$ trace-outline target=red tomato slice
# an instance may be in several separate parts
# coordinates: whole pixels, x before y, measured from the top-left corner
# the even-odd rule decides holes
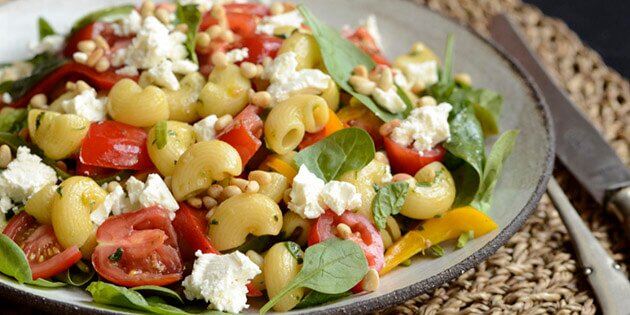
[[[390,64],[386,57],[382,53],[376,44],[375,40],[374,40],[365,27],[358,27],[355,32],[348,37],[348,39],[365,52],[372,58],[375,63],[389,66]]]
[[[223,5],[227,13],[242,13],[246,14],[255,15],[259,17],[262,17],[270,15],[270,11],[269,7],[263,4],[259,3],[229,3]]]
[[[169,217],[169,212],[158,205],[133,212],[108,218],[98,229],[96,236],[98,244],[92,257],[92,262],[97,273],[102,277],[116,284],[129,287],[144,285],[167,285],[179,281],[183,275],[183,266],[179,251],[177,236]],[[117,259],[109,258],[117,252],[122,253]]]
[[[21,247],[25,254],[30,265],[33,279],[45,278],[49,278],[62,272],[69,268],[81,259],[82,255],[78,248],[74,246],[64,250],[57,240],[51,225],[40,225],[33,217],[22,211],[10,220],[3,233],[17,243]]]
[[[114,30],[110,23],[98,22],[92,22],[76,32],[68,39],[65,47],[63,53],[67,58],[71,58],[74,53],[78,51],[78,43],[85,40],[92,40],[100,35],[105,39],[111,48],[109,54],[109,56],[118,49],[125,47],[129,45],[133,36],[129,36],[123,37],[115,35]]]
[[[79,157],[80,163],[87,165],[122,170],[120,169],[143,170],[153,167],[146,145],[147,132],[144,129],[128,125],[111,120],[98,123],[94,123],[91,125],[87,135],[82,144]]]
[[[229,27],[236,35],[243,37],[247,37],[255,34],[256,26],[255,15],[250,14],[246,13],[232,12],[227,12],[226,15],[228,21]],[[213,17],[210,11],[205,13],[199,26],[199,30],[204,31],[210,27],[210,26],[218,24],[218,20]]]
[[[346,211],[340,216],[329,210],[328,210],[316,220],[313,225],[310,232],[308,242],[309,246],[319,243],[337,235],[336,226],[341,223],[348,225],[352,231],[352,235],[348,238],[356,243],[363,249],[370,268],[380,271],[384,264],[384,247],[382,239],[379,232],[369,219],[359,214],[350,211]]]
[[[424,151],[422,155],[421,155],[414,149],[401,146],[389,137],[384,137],[384,144],[388,159],[394,172],[400,173],[400,172],[409,174],[413,176],[417,173],[416,172],[426,165],[435,161],[441,161],[446,153],[446,150],[440,145],[438,145],[434,148]]]
[[[78,158],[77,160],[76,174],[80,176],[85,176],[95,178],[102,178],[114,174],[117,170],[95,166],[87,165],[83,163]]]
[[[247,37],[242,40],[242,46],[249,49],[248,54],[249,54],[245,61],[257,64],[262,64],[265,57],[275,58],[282,44],[283,40],[277,37],[265,34],[257,34]]]
[[[263,120],[258,116],[259,108],[250,104],[234,118],[233,122],[224,129],[221,133],[217,135],[217,139],[221,140],[230,144],[239,152],[243,167],[251,159],[262,144],[261,138],[263,130]]]
[[[180,209],[176,212],[176,216],[172,223],[175,230],[178,236],[178,241],[181,253],[184,261],[190,261],[195,259],[195,251],[200,250],[204,253],[209,253],[220,254],[216,249],[214,249],[207,235],[208,225],[206,217],[205,218],[207,211],[193,208],[183,201],[179,203]]]

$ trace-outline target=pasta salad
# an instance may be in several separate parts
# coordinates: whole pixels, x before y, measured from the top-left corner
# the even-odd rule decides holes
[[[31,43],[32,59],[0,65],[0,272],[30,286],[53,287],[73,286],[85,289],[96,303],[160,314],[240,312],[256,299],[263,301],[260,313],[306,308],[338,300],[355,293],[378,291],[380,279],[396,267],[409,265],[415,255],[444,256],[443,241],[457,240],[457,247],[498,228],[487,214],[503,162],[511,152],[519,131],[505,131],[486,154],[485,139],[498,135],[502,98],[497,92],[473,87],[470,75],[452,73],[454,39],[449,34],[443,61],[421,42],[413,44],[409,52],[389,61],[374,16],[338,32],[315,17],[306,6],[277,2],[272,4],[193,0],[155,4],[148,0],[138,6],[128,5],[102,9],[78,19],[67,34],[60,34],[43,18],[38,19],[39,39]]]

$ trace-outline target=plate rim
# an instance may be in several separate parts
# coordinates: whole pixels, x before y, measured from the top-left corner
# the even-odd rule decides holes
[[[542,119],[549,145],[546,154],[544,163],[545,167],[542,175],[537,182],[536,188],[528,201],[513,220],[491,240],[478,250],[460,262],[442,272],[408,286],[369,299],[358,301],[348,305],[334,306],[324,310],[300,310],[302,314],[355,314],[384,309],[398,303],[414,298],[447,282],[475,267],[497,251],[502,246],[520,229],[533,212],[545,192],[547,184],[552,174],[555,161],[556,137],[553,127],[553,120],[547,104],[533,79],[516,59],[512,57],[497,43],[491,38],[484,36],[468,25],[451,16],[443,14],[432,9],[426,3],[420,3],[414,0],[401,0],[415,5],[424,7],[427,11],[444,19],[463,29],[491,48],[524,83],[527,93],[535,103],[535,108]],[[63,313],[74,312],[80,314],[119,314],[127,309],[106,306],[110,309],[84,306],[46,298],[42,296],[15,288],[0,282],[0,291],[4,296],[22,304],[28,304],[37,309]]]

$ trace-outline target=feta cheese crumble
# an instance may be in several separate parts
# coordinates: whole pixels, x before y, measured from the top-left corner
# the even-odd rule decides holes
[[[192,273],[183,280],[184,294],[188,300],[200,299],[210,303],[209,308],[211,307],[219,311],[226,311],[230,313],[239,313],[244,309],[250,307],[247,303],[247,295],[248,290],[246,286],[255,276],[261,273],[260,268],[245,255],[238,251],[226,255],[204,254],[199,249],[196,253],[197,258],[194,263]]]
[[[9,163],[6,169],[0,173],[0,211],[6,213],[13,205],[13,203],[24,203],[35,193],[47,184],[53,184],[57,182],[57,177],[55,171],[50,167],[42,162],[42,159],[38,156],[30,153],[30,148],[22,146],[17,149],[17,155],[15,159]]]
[[[382,107],[386,109],[390,112],[394,114],[402,112],[407,108],[407,106],[402,99],[398,94],[396,88],[392,88],[386,91],[376,87],[372,93],[372,96],[377,104]]]
[[[210,115],[199,121],[193,125],[193,130],[196,136],[197,141],[209,141],[215,139],[216,135],[215,125],[218,119],[216,115]]]
[[[290,200],[288,204],[288,208],[305,219],[313,219],[318,217],[325,212],[323,203],[321,203],[319,197],[325,185],[324,181],[311,172],[305,165],[301,165],[297,174],[293,180],[293,185],[290,194]]]
[[[104,201],[90,214],[91,221],[97,225],[101,225],[110,215],[110,214],[117,215],[131,211],[131,205],[129,199],[125,197],[125,192],[123,191],[122,186],[118,185],[115,189],[106,196]]]
[[[131,205],[130,209],[135,209],[148,207],[158,205],[170,211],[169,215],[171,220],[175,218],[175,212],[180,208],[176,200],[162,179],[158,174],[153,173],[148,175],[147,181],[144,183],[132,176],[127,180],[126,187]]]
[[[294,94],[306,91],[311,92],[321,92],[327,88],[331,79],[328,75],[317,69],[303,69],[299,71],[296,70],[298,64],[295,52],[287,52],[278,56],[266,66],[262,74],[262,78],[270,80],[271,83],[266,91],[272,96],[272,105],[285,100]]]
[[[29,43],[29,47],[30,51],[36,55],[44,53],[56,54],[62,50],[65,42],[65,37],[61,35],[53,34],[55,35],[49,35],[45,37],[39,41],[33,41]]]
[[[226,57],[229,63],[234,63],[242,61],[249,57],[249,49],[247,48],[241,48],[239,49],[233,49],[229,51],[226,53]]]
[[[450,137],[450,130],[448,122],[448,117],[449,113],[452,109],[451,105],[447,103],[441,103],[436,106],[425,106],[413,109],[408,117],[400,123],[400,125],[394,128],[391,134],[392,140],[404,147],[413,144],[414,149],[420,153],[435,146],[443,141],[447,141]]]
[[[87,119],[92,122],[97,122],[104,121],[107,116],[107,97],[98,98],[95,89],[89,89],[84,91],[72,98],[61,102],[61,106],[66,113],[79,115]]]
[[[345,211],[359,208],[362,204],[361,194],[359,193],[354,185],[350,183],[332,180],[325,185],[320,195],[323,202],[334,212],[338,215],[342,215]]]
[[[11,96],[8,92],[6,92],[2,94],[2,102],[6,104],[8,104],[12,103],[13,100]]]
[[[289,12],[281,14],[269,16],[264,17],[258,24],[256,28],[256,33],[261,33],[271,35],[273,35],[275,28],[279,27],[288,26],[300,28],[304,22],[304,20],[301,14],[298,10],[294,10]]]
[[[132,10],[129,15],[121,19],[115,23],[111,24],[115,35],[125,37],[139,32],[142,26],[142,18],[140,14],[136,10]]]
[[[429,86],[438,82],[438,67],[436,61],[428,61],[421,63],[406,63],[402,70],[406,77],[406,78],[410,85],[412,85],[417,82],[422,82],[425,86]]]

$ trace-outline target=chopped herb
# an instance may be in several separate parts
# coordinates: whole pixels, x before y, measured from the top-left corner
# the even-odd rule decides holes
[[[50,24],[43,18],[41,16],[38,20],[39,34],[39,39],[41,40],[47,36],[53,35],[56,34],[56,33]]]
[[[276,215],[273,216],[273,217],[276,222],[279,220],[278,216]]]
[[[46,113],[47,112],[43,111],[37,115],[35,122],[35,130],[38,130],[41,124],[41,122],[44,117],[44,116]]]
[[[218,225],[219,223],[216,219],[212,219],[210,223],[213,225]]]
[[[402,262],[401,263],[400,265],[406,267],[410,266],[411,264],[411,260],[410,258]]]
[[[456,247],[458,248],[462,248],[465,247],[468,242],[469,241],[473,239],[474,239],[474,232],[472,229],[461,234],[458,238]]]
[[[57,194],[61,197],[63,197],[62,190],[63,187],[60,185],[59,185],[56,190]]]
[[[120,248],[117,248],[115,252],[108,257],[109,260],[115,262],[119,261],[122,257],[123,253],[123,249],[119,247]]]
[[[201,21],[201,14],[196,5],[182,5],[178,3],[176,11],[176,24],[185,24],[189,27],[186,33],[187,38],[183,45],[186,47],[190,60],[196,64],[198,64],[198,58],[195,50],[196,44],[196,40],[197,32],[199,25]]]
[[[168,126],[166,121],[159,121],[155,126],[155,134],[154,136],[155,138],[152,143],[156,145],[158,149],[160,149],[164,148],[167,143],[168,130]]]
[[[441,257],[444,256],[445,252],[443,248],[439,245],[434,245],[429,248],[429,253],[437,257]]]

